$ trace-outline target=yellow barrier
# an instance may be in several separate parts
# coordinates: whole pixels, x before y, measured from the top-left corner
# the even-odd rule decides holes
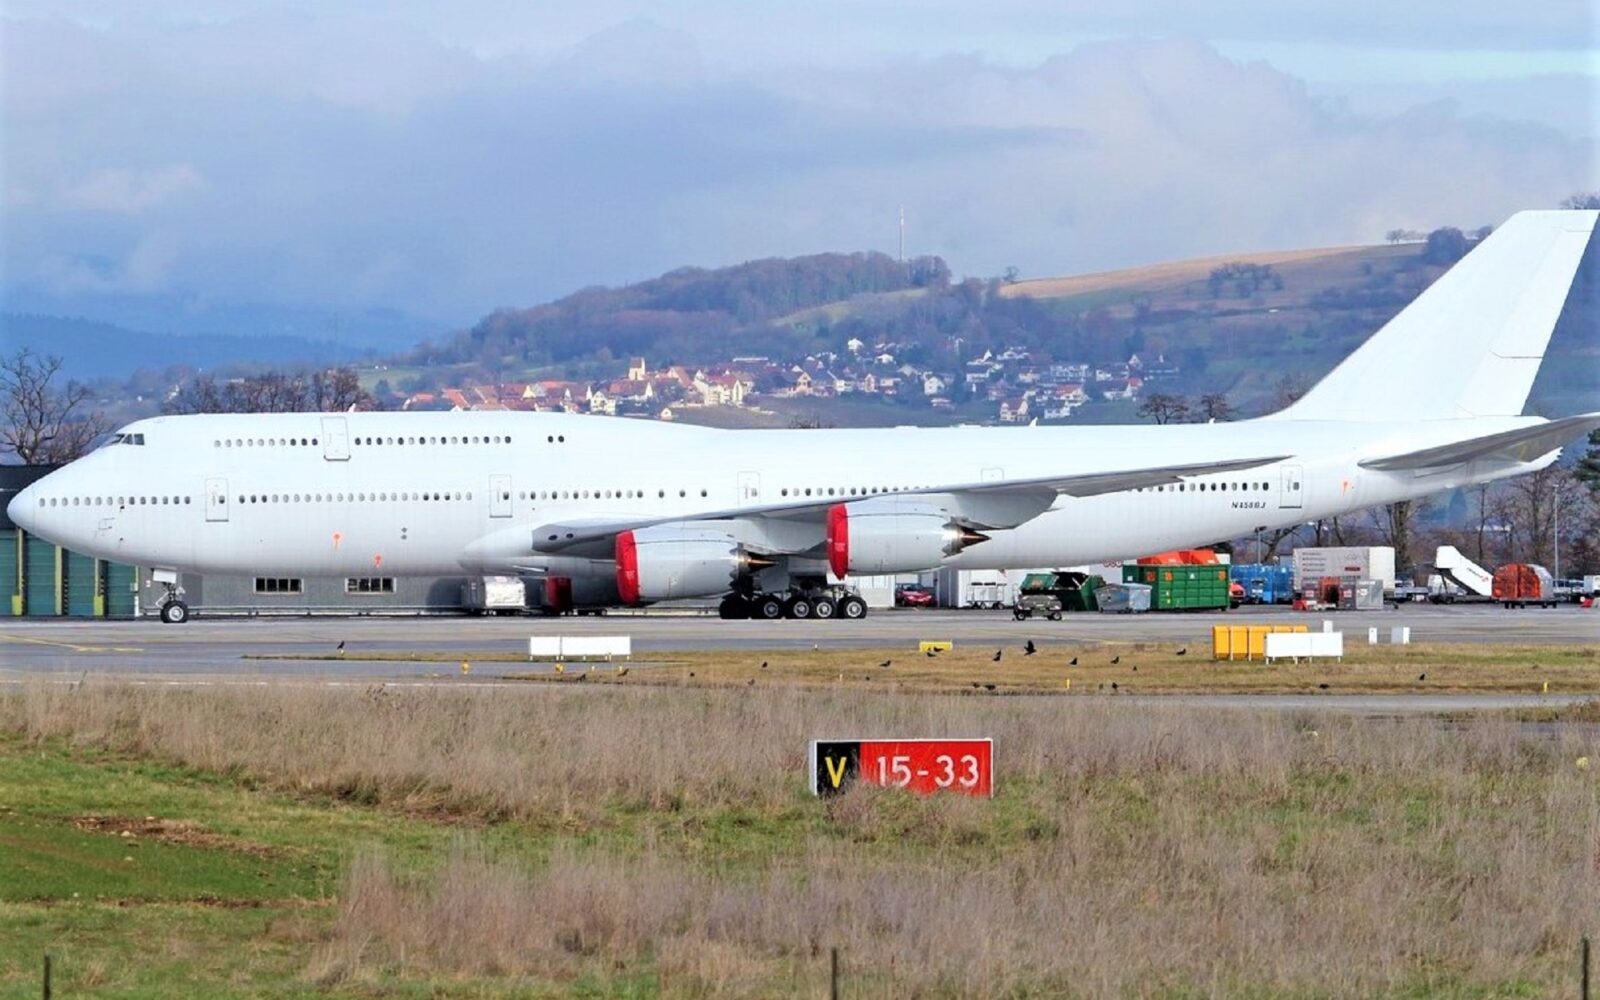
[[[953,649],[953,642],[949,641],[920,641],[918,648],[919,652],[926,653],[931,651],[936,652],[949,651]]]
[[[1309,631],[1308,626],[1280,624],[1243,626],[1235,625],[1214,625],[1212,631],[1213,660],[1250,660],[1265,659],[1265,636],[1272,633],[1303,633]]]

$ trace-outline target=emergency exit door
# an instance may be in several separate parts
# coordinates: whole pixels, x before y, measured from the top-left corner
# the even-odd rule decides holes
[[[322,426],[322,440],[325,459],[329,461],[346,461],[350,458],[348,431],[345,417],[324,417],[321,422]]]
[[[490,508],[490,516],[497,518],[508,518],[512,516],[511,476],[506,474],[489,476]]]
[[[1283,466],[1280,473],[1280,508],[1289,509],[1297,509],[1303,507],[1304,483],[1303,467],[1298,465]]]
[[[205,504],[205,519],[209,522],[225,522],[229,520],[228,509],[228,489],[227,480],[223,478],[208,478],[205,482],[206,493]]]

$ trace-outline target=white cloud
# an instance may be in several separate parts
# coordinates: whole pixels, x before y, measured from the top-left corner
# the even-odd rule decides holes
[[[98,169],[82,180],[66,188],[61,195],[61,204],[67,208],[130,215],[140,213],[197,190],[205,184],[201,174],[190,165],[178,164],[152,168],[110,167]]]
[[[321,7],[203,21],[7,21],[4,37],[5,294],[45,289],[56,295],[141,291],[337,307],[387,305],[466,323],[496,305],[531,303],[587,284],[621,282],[687,263],[714,264],[778,254],[893,246],[897,206],[906,205],[914,250],[945,254],[959,273],[992,274],[1013,263],[1033,276],[1208,252],[1373,240],[1395,225],[1482,224],[1600,183],[1591,145],[1555,130],[1482,115],[1463,116],[1447,105],[1329,101],[1280,68],[1226,58],[1211,44],[1187,38],[1086,43],[1025,66],[975,55],[899,55],[824,66],[799,57],[807,22],[786,38],[761,38],[794,58],[729,69],[727,36],[634,19],[572,43],[573,22],[540,36],[526,15],[509,16],[503,54],[483,58],[472,45],[442,42],[421,16],[386,18],[373,6],[322,17]]]

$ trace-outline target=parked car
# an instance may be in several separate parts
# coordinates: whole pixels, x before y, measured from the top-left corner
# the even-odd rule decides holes
[[[932,607],[935,603],[935,595],[932,588],[921,584],[901,584],[896,587],[894,599],[895,607]]]

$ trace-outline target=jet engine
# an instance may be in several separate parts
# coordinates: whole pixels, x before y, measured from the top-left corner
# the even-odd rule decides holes
[[[826,549],[830,568],[836,577],[844,578],[848,573],[869,574],[922,571],[939,566],[944,558],[987,539],[986,535],[957,523],[949,512],[936,505],[917,499],[878,498],[830,507],[826,523]]]
[[[662,525],[622,532],[617,535],[615,549],[617,587],[623,604],[640,604],[681,598],[725,594],[739,577],[773,564],[772,560],[744,550],[730,534],[714,529]]]

